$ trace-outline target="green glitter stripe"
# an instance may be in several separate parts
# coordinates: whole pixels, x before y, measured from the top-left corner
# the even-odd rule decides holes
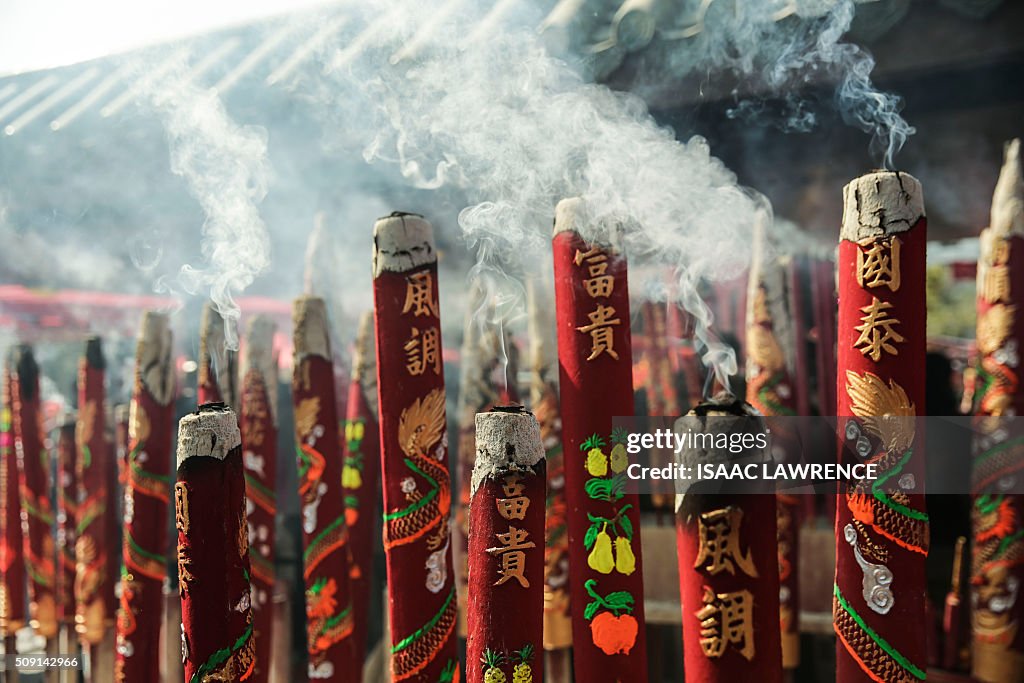
[[[435,627],[442,617],[455,596],[455,587],[454,583],[449,594],[439,611],[423,626],[391,647],[391,653],[396,654],[409,646],[425,634]]]
[[[998,560],[1001,555],[1005,553],[1012,544],[1024,538],[1024,528],[1002,539],[992,558],[992,561]]]
[[[834,583],[834,595],[838,603],[875,643],[894,659],[897,663],[919,680],[927,680],[927,673],[916,666],[900,653],[868,626],[862,618],[849,604],[841,593],[838,585]]]
[[[996,445],[980,454],[975,459],[976,465],[981,463],[999,453],[1015,446],[1024,445],[1024,437],[1019,437]]]
[[[333,616],[325,620],[325,625],[321,632],[325,631],[335,626],[348,617],[353,608],[351,602],[344,610]]]
[[[76,534],[80,535],[105,511],[105,503],[101,500],[96,500],[87,511],[83,513],[82,518],[76,526]]]
[[[311,540],[303,554],[304,561],[307,565],[309,562],[309,555],[311,551],[316,549],[318,543],[322,540],[324,536],[331,532],[344,523],[344,517],[339,517],[329,525],[322,530],[315,538]]]
[[[134,551],[143,557],[166,565],[166,557],[157,553],[146,550],[139,545],[130,534],[126,534],[126,538],[129,544]]]
[[[903,467],[909,460],[912,457],[913,449],[908,449],[901,459],[897,466],[872,483],[872,493],[877,500],[895,511],[905,516],[915,520],[927,522],[929,518],[927,513],[913,509],[901,504],[895,502],[891,500],[888,494],[880,490],[880,487],[887,481],[901,472]]]
[[[232,653],[241,649],[250,638],[252,634],[253,628],[251,622],[247,627],[245,631],[235,642],[230,648],[225,648],[215,651],[208,660],[198,667],[190,680],[190,683],[200,683],[206,679],[207,674],[211,673],[219,666],[229,659]]]
[[[84,456],[83,468],[90,468],[92,460],[91,451],[87,444],[82,444],[82,449]]]
[[[983,494],[976,499],[975,506],[981,514],[989,514],[995,511],[1002,503],[1004,499],[1004,496],[1000,495],[994,497],[988,494]]]
[[[405,458],[403,462],[411,469],[422,476],[430,482],[432,486],[431,490],[417,501],[409,506],[394,512],[384,514],[384,520],[389,521],[406,516],[426,506],[437,496],[439,488],[436,480],[429,476],[410,459]]]
[[[256,477],[247,472],[244,475],[246,484],[251,486],[266,498],[273,502],[276,500],[276,493],[271,489],[267,487],[257,480]]]

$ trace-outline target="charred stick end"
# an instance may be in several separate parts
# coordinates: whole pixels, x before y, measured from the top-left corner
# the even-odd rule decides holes
[[[179,470],[187,459],[193,457],[210,457],[222,460],[234,449],[241,445],[241,438],[236,415],[229,407],[222,403],[201,404],[196,412],[185,416],[179,422],[177,457],[177,466]]]
[[[909,174],[891,171],[876,171],[856,178],[844,187],[843,193],[844,201],[843,221],[840,236],[842,240],[858,242],[868,239],[892,235],[910,230],[925,216],[922,187],[918,180]]]
[[[19,344],[14,348],[13,364],[18,383],[18,390],[23,398],[30,400],[34,399],[39,386],[38,380],[39,368],[34,356],[32,346],[25,344]]]
[[[497,407],[486,413],[477,413],[475,420],[476,459],[472,473],[471,492],[475,494],[477,489],[484,481],[509,472],[534,472],[536,467],[545,457],[539,425],[534,415],[521,406]]]
[[[395,212],[388,216],[377,220],[374,230],[373,277],[377,279],[384,271],[404,272],[438,261],[431,224],[421,216],[409,213]]]
[[[88,366],[94,369],[101,370],[105,370],[105,359],[102,348],[102,340],[100,336],[91,337],[86,340],[84,357]]]
[[[766,427],[763,418],[751,405],[728,392],[720,392],[710,399],[700,403],[675,422],[674,429],[676,433],[700,434],[709,432],[720,433],[765,433]],[[701,447],[684,448],[678,457],[681,464],[692,468],[701,463],[738,463],[742,464],[763,460],[768,454],[754,447],[738,454],[703,446],[704,441],[700,439]],[[686,517],[690,509],[686,499],[694,500],[694,496],[717,493],[721,485],[713,480],[692,482],[677,480],[676,512]]]
[[[251,372],[256,373],[260,378],[265,386],[272,419],[276,425],[277,419],[277,357],[274,351],[273,344],[276,325],[269,317],[258,315],[249,320],[246,331],[246,342],[242,358],[241,377],[245,377]]]
[[[147,310],[143,315],[138,340],[136,362],[137,379],[145,390],[149,391],[158,404],[167,405],[173,397],[174,381],[171,361],[172,345],[172,336],[168,315]]]
[[[303,296],[296,299],[293,306],[294,346],[296,365],[307,355],[319,356],[330,360],[331,354],[326,305],[322,298],[307,296]]]

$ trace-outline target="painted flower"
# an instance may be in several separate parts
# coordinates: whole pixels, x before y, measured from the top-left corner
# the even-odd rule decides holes
[[[416,489],[416,484],[415,480],[411,477],[407,477],[402,480],[400,484],[402,492],[406,494],[412,494]]]

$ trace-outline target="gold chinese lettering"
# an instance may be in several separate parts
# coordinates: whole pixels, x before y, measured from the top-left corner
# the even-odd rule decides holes
[[[587,360],[590,361],[606,353],[617,361],[620,357],[614,348],[614,333],[613,326],[621,325],[621,320],[614,317],[616,313],[614,307],[598,304],[597,308],[589,314],[590,324],[578,327],[578,331],[591,334],[592,348]]]
[[[886,285],[893,292],[898,290],[901,282],[900,261],[901,240],[893,236],[890,241],[880,241],[868,240],[858,244],[856,270],[857,282],[862,287],[872,288]]]
[[[442,355],[440,345],[440,337],[438,328],[432,327],[422,331],[417,328],[412,328],[410,337],[404,346],[406,354],[406,362],[407,371],[413,375],[421,375],[428,368],[433,370],[434,374],[440,375],[442,368]]]
[[[188,535],[190,526],[188,494],[185,482],[177,482],[174,487],[175,503],[175,525],[177,530],[184,535]],[[179,582],[179,594],[184,595],[189,589],[190,585],[194,578],[190,571],[191,560],[184,546],[179,542],[177,552],[177,559]]]
[[[575,264],[580,267],[586,261],[590,278],[583,281],[585,290],[591,298],[608,297],[614,292],[615,277],[607,274],[608,266],[608,255],[596,247],[586,252],[577,251],[574,260]]]
[[[854,347],[859,349],[862,353],[877,362],[881,357],[883,351],[896,355],[898,351],[894,344],[905,341],[904,337],[894,330],[894,326],[901,323],[898,319],[889,316],[888,310],[892,308],[892,304],[880,301],[877,297],[872,297],[872,303],[860,309],[865,315],[861,317],[862,324],[853,328],[861,334],[854,343]]]
[[[527,540],[529,535],[528,531],[510,526],[508,532],[495,534],[502,546],[485,549],[488,554],[500,556],[501,566],[499,573],[501,577],[494,585],[500,586],[514,578],[524,588],[530,587],[529,580],[525,577],[526,559],[525,549],[536,548],[535,542]]]
[[[705,570],[713,576],[725,570],[734,576],[736,565],[748,576],[756,578],[758,574],[749,547],[745,554],[740,547],[740,531],[743,515],[742,508],[728,506],[728,507],[700,514],[698,522],[699,536],[699,545],[698,554],[693,566]]]
[[[700,645],[706,657],[713,658],[721,657],[729,645],[735,646],[741,655],[749,661],[753,659],[755,652],[755,645],[753,635],[753,598],[748,590],[715,594],[709,587],[704,586],[703,607],[694,613],[700,621]]]
[[[505,477],[501,487],[507,498],[498,498],[494,502],[499,514],[507,520],[526,519],[526,512],[530,505],[530,499],[522,494],[525,488],[518,473]]]
[[[407,278],[407,287],[406,296],[402,311],[403,314],[412,311],[414,316],[428,316],[439,317],[438,305],[434,290],[431,272],[424,271],[412,275]]]

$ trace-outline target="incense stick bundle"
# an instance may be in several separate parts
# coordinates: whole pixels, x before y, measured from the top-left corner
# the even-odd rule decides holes
[[[255,665],[248,538],[245,507],[245,487],[241,439],[236,414],[222,403],[200,405],[198,412],[183,417],[179,423],[177,455],[177,482],[175,486],[175,520],[177,532],[177,559],[182,610],[182,654],[186,681],[243,681],[250,678]]]
[[[574,669],[577,680],[647,681],[647,668],[640,533],[639,496],[626,490],[626,470],[629,464],[622,431],[612,429],[612,417],[633,415],[633,393],[629,303],[626,261],[612,246],[585,243],[579,231],[604,230],[606,245],[615,241],[617,226],[591,226],[581,199],[565,199],[556,208],[553,243],[556,310],[560,372],[560,401],[566,462],[565,470],[572,604]]]
[[[1018,138],[1007,145],[1004,163],[992,200],[990,226],[981,233],[977,280],[977,332],[979,389],[974,397],[981,435],[974,458],[973,483],[971,588],[973,651],[972,674],[978,681],[1024,681],[1024,633],[1019,626],[1024,618],[1024,601],[1016,597],[1024,580],[1024,496],[1003,494],[1024,474],[1024,466],[1014,450],[1005,445],[1022,434],[1014,419],[985,419],[1018,416],[1024,413],[1024,390],[1018,378],[1018,350],[1024,342],[1024,317],[1018,309],[1024,298],[1024,178]]]
[[[546,485],[544,454],[538,422],[527,410],[517,407],[496,409],[476,415],[476,456],[472,478],[472,501],[470,509],[467,664],[467,680],[480,681],[499,679],[495,669],[505,675],[505,680],[543,682],[544,663],[539,657],[543,642],[544,582],[544,528]]]
[[[118,467],[107,432],[107,415],[105,407],[105,362],[100,337],[88,339],[78,369],[78,419],[76,433],[76,481],[78,489],[79,517],[75,547],[76,574],[74,588],[76,604],[76,629],[82,641],[90,647],[90,665],[96,681],[113,678],[113,641],[112,636],[116,607],[114,591],[118,515],[116,475]]]
[[[208,302],[202,310],[198,367],[197,401],[200,405],[205,403],[222,402],[234,408],[238,406],[237,365],[237,353],[225,346],[225,321],[213,304]]]
[[[381,442],[381,465],[385,523],[384,538],[387,567],[392,655],[392,681],[450,681],[459,679],[455,632],[457,605],[450,536],[451,485],[448,471],[445,395],[437,281],[437,257],[431,225],[418,215],[395,213],[375,223],[373,268]]]
[[[765,221],[760,221],[755,227],[753,259],[749,275],[747,322],[746,398],[748,403],[763,416],[795,416],[796,399],[792,379],[795,340],[791,323],[787,274],[782,262],[769,257]],[[792,493],[777,492],[775,497],[778,570],[780,587],[779,593],[782,654],[782,664],[785,669],[796,669],[800,658],[799,623],[799,589],[798,585],[800,498]],[[775,421],[773,444],[776,449],[783,449],[794,442],[795,430],[782,421]]]
[[[62,628],[69,627],[74,624],[76,609],[74,590],[76,571],[75,544],[75,529],[78,519],[75,440],[76,424],[72,417],[67,416],[58,429],[56,448],[56,523],[55,535],[57,550],[57,564],[55,593],[59,612],[58,617]]]
[[[352,376],[348,392],[347,415],[344,424],[342,480],[346,519],[349,531],[352,565],[350,570],[355,625],[353,638],[357,664],[362,667],[367,649],[369,608],[374,562],[374,550],[380,539],[377,523],[380,508],[379,481],[379,429],[377,419],[376,363],[374,349],[373,314],[368,311],[361,318],[354,351]]]
[[[171,361],[172,336],[167,315],[147,311],[143,316],[138,340],[135,365],[135,378],[129,416],[129,452],[126,458],[120,602],[116,626],[116,648],[115,679],[129,683],[158,680],[160,668],[160,633],[163,614],[163,586],[167,573],[168,527],[168,507],[171,490],[170,465],[174,411],[175,380]]]
[[[272,601],[275,581],[275,537],[278,418],[277,402],[278,388],[277,374],[278,360],[273,344],[275,324],[267,318],[258,315],[249,322],[242,356],[241,433],[247,503],[246,507],[249,539],[249,557],[252,573],[253,601],[253,636],[255,644],[255,664],[250,682],[265,683],[270,677],[272,644],[274,638]]]
[[[709,493],[694,486],[695,491],[677,497],[676,518],[686,682],[691,683],[711,683],[717,681],[752,680],[779,683],[783,680],[779,622],[779,572],[776,538],[776,497],[769,492]],[[724,393],[698,405],[676,423],[676,434],[729,435],[729,441],[739,441],[737,431],[746,436],[764,432],[765,426],[751,406]],[[683,451],[680,457],[687,463],[756,461],[766,455],[752,450],[741,453],[695,447]]]
[[[12,421],[13,401],[12,379],[9,358],[4,357],[0,384],[0,465],[0,631],[5,639],[13,637],[26,621],[25,589],[26,573],[23,551],[23,539],[20,518],[21,505],[19,491],[16,453]]]
[[[309,678],[360,681],[361,671],[356,664],[353,643],[354,620],[349,576],[348,541],[342,493],[342,467],[334,379],[326,310],[323,298],[301,297],[295,301],[293,312],[295,361],[292,387],[296,443],[299,460],[299,490],[302,515],[309,665]]]
[[[904,173],[881,171],[858,177],[844,188],[844,211],[838,256],[839,287],[837,408],[840,452],[842,461],[878,463],[876,480],[848,482],[836,500],[836,576],[833,611],[837,643],[837,681],[924,679],[927,654],[925,559],[928,551],[928,524],[924,496],[924,436],[916,427],[915,416],[923,413],[925,398],[925,260],[926,228],[921,187],[917,180]]]
[[[547,474],[547,491],[545,504],[544,643],[547,659],[560,661],[549,661],[553,670],[558,663],[568,677],[568,659],[565,652],[572,644],[572,626],[570,614],[569,581],[569,552],[565,487],[565,471],[557,381],[557,357],[548,350],[554,343],[554,327],[553,311],[541,301],[536,280],[527,280],[527,296],[531,367],[530,404],[539,425],[541,441],[544,448]]]
[[[13,386],[14,409],[13,420],[19,475],[19,486],[21,494],[23,543],[26,564],[29,580],[29,601],[30,624],[47,640],[57,635],[57,618],[55,598],[55,547],[52,528],[54,517],[50,501],[48,455],[45,450],[41,409],[39,370],[30,347],[22,344],[15,351]]]

